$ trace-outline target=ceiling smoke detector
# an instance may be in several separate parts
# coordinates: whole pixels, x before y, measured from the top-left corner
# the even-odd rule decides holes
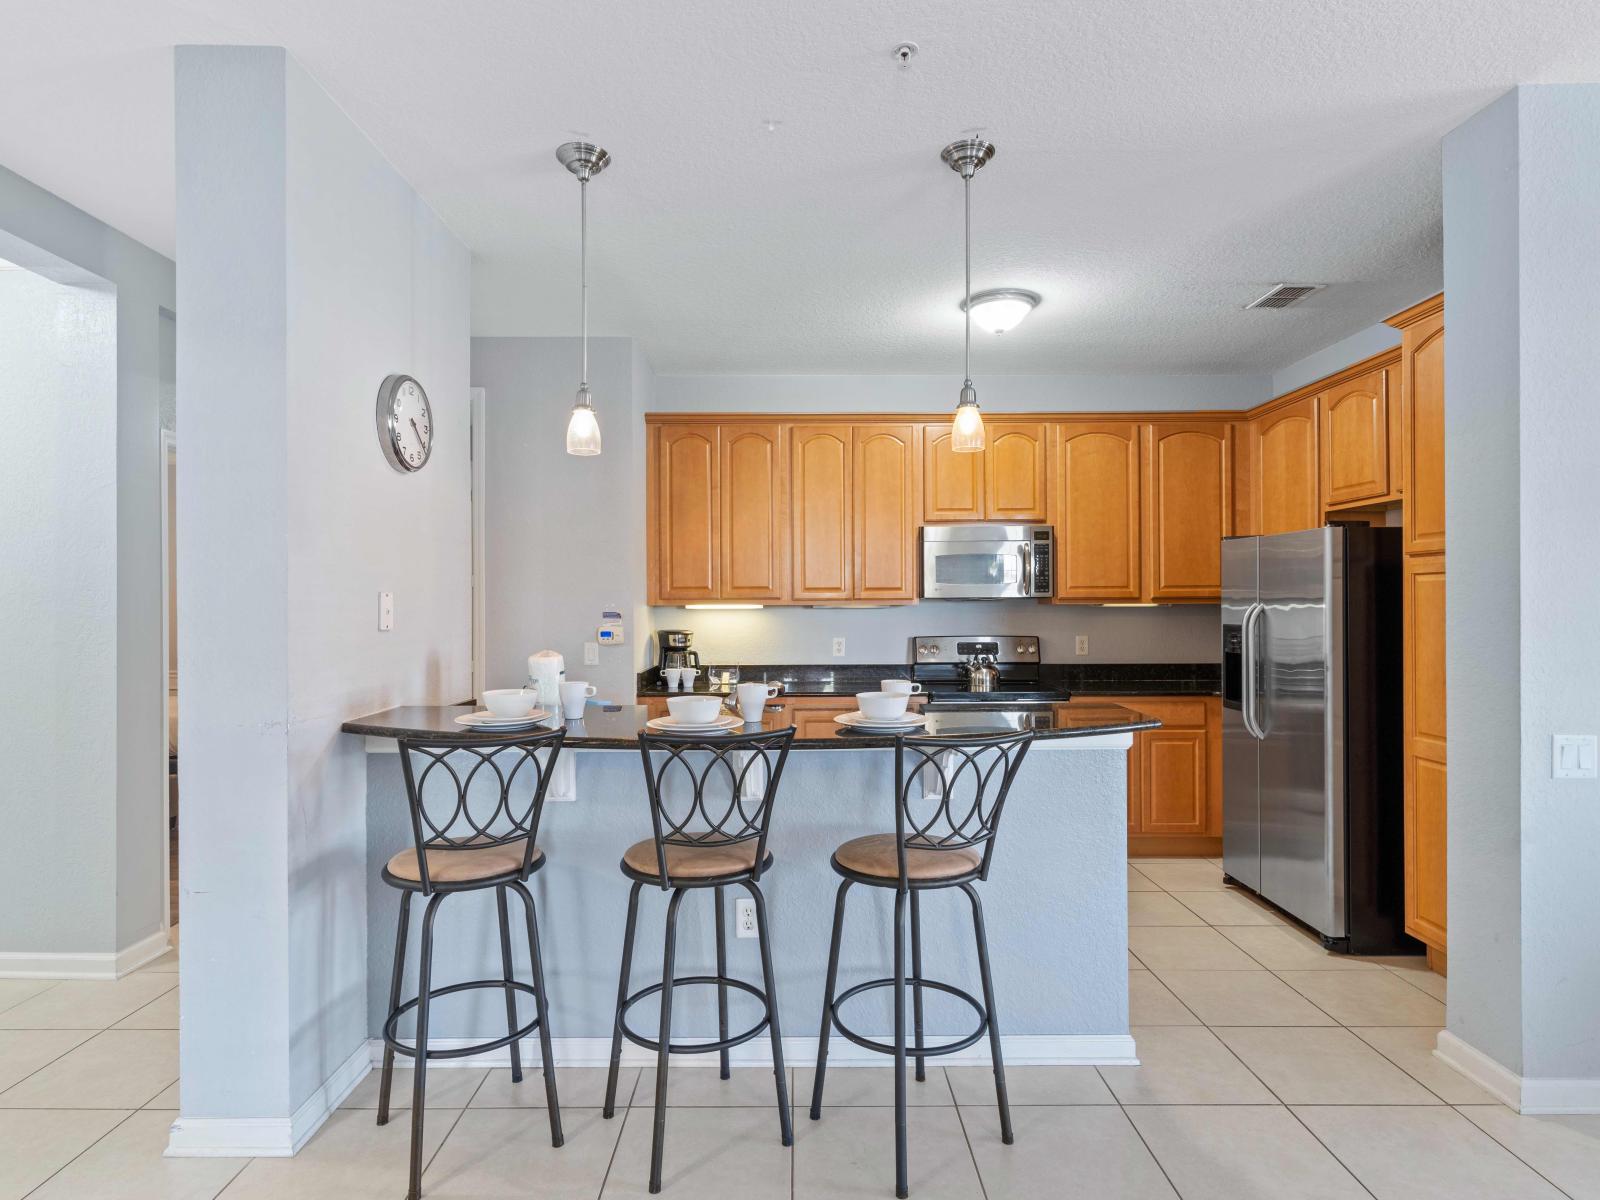
[[[1322,289],[1326,285],[1284,284],[1276,285],[1266,293],[1245,306],[1245,309],[1280,309],[1292,305],[1315,291]]]

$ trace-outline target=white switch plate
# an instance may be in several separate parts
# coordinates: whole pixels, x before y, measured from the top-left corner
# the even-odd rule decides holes
[[[1075,653],[1078,655],[1087,655],[1089,652],[1089,640],[1087,635],[1077,635],[1075,639]]]
[[[586,642],[583,649],[584,659],[584,665],[590,666],[599,664],[599,644],[596,642]]]
[[[1552,741],[1552,777],[1558,779],[1597,778],[1597,737],[1593,735],[1554,735]]]
[[[846,652],[846,639],[843,637],[836,637],[832,639],[832,652],[833,656],[843,656]]]
[[[394,626],[394,613],[393,594],[387,591],[380,592],[380,606],[378,627],[380,631],[392,631]]]

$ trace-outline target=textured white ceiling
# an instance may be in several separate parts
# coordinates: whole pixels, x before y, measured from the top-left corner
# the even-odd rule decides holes
[[[475,251],[475,333],[576,333],[577,186],[553,160],[554,146],[582,133],[604,144],[616,162],[590,189],[594,330],[640,337],[657,371],[862,372],[959,370],[960,180],[937,159],[943,143],[979,127],[1000,151],[974,184],[975,287],[1024,286],[1044,294],[1044,305],[1016,332],[974,343],[979,372],[1262,371],[1298,358],[1429,292],[1440,284],[1439,136],[1513,83],[1600,79],[1600,25],[1593,0],[1165,0],[882,3],[859,0],[528,3],[511,0],[104,0],[70,3],[0,0],[0,162],[161,250],[174,252],[171,45],[208,41],[287,45]],[[1286,312],[1241,312],[1242,304],[1282,280],[1326,282],[1329,288]],[[922,44],[911,69],[899,70],[889,52],[903,38]]]

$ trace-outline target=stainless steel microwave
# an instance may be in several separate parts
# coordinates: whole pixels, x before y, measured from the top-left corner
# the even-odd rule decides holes
[[[1053,594],[1054,537],[1052,527],[1008,524],[952,524],[923,526],[921,533],[922,557],[922,597],[928,599],[973,599],[1048,598]]]

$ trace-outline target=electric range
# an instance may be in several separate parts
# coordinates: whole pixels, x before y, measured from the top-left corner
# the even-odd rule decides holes
[[[931,703],[952,702],[1018,707],[1059,704],[1071,698],[1065,686],[1055,686],[1042,679],[1039,637],[1032,635],[974,635],[925,635],[912,638],[912,679],[921,683]],[[991,659],[998,672],[998,681],[992,690],[975,692],[967,687],[972,664],[982,659]]]

